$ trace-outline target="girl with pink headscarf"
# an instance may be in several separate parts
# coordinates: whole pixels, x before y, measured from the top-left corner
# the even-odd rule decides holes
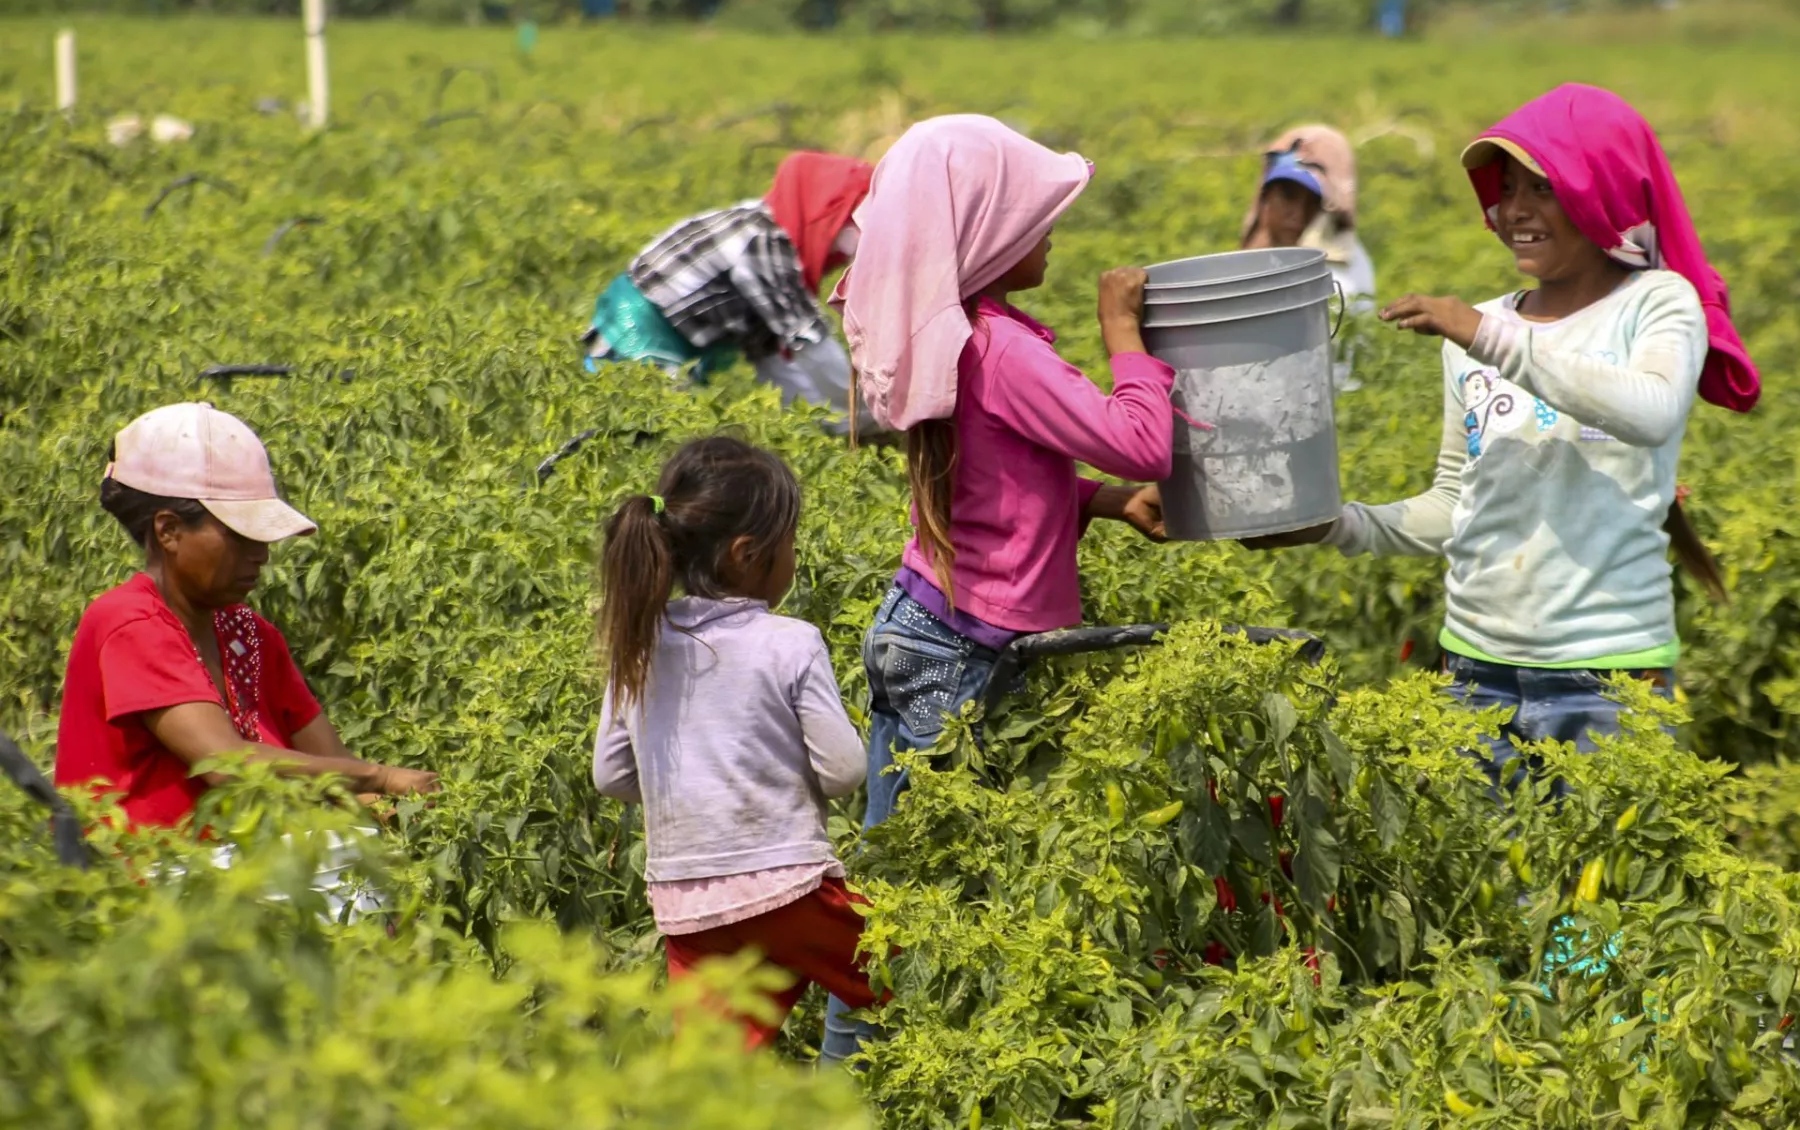
[[[956,114],[912,126],[877,166],[868,198],[858,210],[860,253],[837,293],[853,363],[876,421],[906,433],[915,533],[864,641],[863,655],[872,695],[866,827],[886,819],[905,785],[904,773],[893,772],[895,750],[928,747],[939,737],[945,713],[957,709],[983,686],[1001,651],[1017,635],[1077,625],[1082,617],[1075,546],[1089,520],[1115,518],[1153,535],[1157,518],[1142,492],[1079,477],[1078,463],[1127,480],[1156,480],[1168,475],[1172,456],[1171,368],[1146,355],[1139,330],[1145,274],[1136,268],[1111,270],[1099,280],[1099,317],[1115,383],[1109,396],[1056,353],[1053,333],[1012,304],[1012,295],[1043,284],[1052,229],[1093,175],[1087,160],[1045,149],[990,117]],[[838,1059],[856,1050],[859,1030],[833,1001],[822,1055]]]
[[[1730,319],[1726,285],[1708,263],[1669,163],[1648,123],[1622,98],[1591,86],[1565,85],[1529,103],[1480,136],[1462,156],[1488,224],[1537,286],[1472,307],[1458,298],[1407,296],[1381,312],[1396,327],[1444,338],[1444,421],[1435,483],[1425,494],[1379,507],[1353,503],[1328,527],[1257,540],[1258,547],[1326,541],[1346,553],[1444,555],[1448,560],[1446,621],[1440,639],[1458,695],[1477,706],[1510,706],[1516,712],[1490,750],[1489,774],[1498,787],[1523,777],[1514,743],[1554,738],[1592,749],[1591,731],[1616,732],[1620,707],[1605,696],[1605,677],[1623,670],[1670,694],[1679,651],[1669,548],[1720,599],[1724,594],[1716,566],[1680,512],[1675,479],[1685,424],[1695,396],[1740,412],[1753,407],[1760,380]]]

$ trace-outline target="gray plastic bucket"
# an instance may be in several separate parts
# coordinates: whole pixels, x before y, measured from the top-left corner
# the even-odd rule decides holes
[[[1174,540],[1220,540],[1291,531],[1335,520],[1341,511],[1333,395],[1329,299],[1334,287],[1305,280],[1252,293],[1157,306],[1155,323],[1147,320],[1142,333],[1149,352],[1176,369],[1173,402],[1188,418],[1214,425],[1211,431],[1176,417],[1173,470],[1161,486],[1166,532]],[[1230,259],[1245,252],[1201,258]],[[1186,267],[1196,277],[1204,270]]]
[[[1336,282],[1327,270],[1315,277],[1305,278],[1251,293],[1190,299],[1186,301],[1146,304],[1143,323],[1146,328],[1231,321],[1330,299],[1336,290]]]
[[[1162,292],[1198,289],[1218,294],[1250,292],[1277,281],[1286,275],[1314,274],[1325,265],[1325,253],[1318,249],[1294,248],[1268,248],[1208,255],[1172,261],[1147,268],[1146,299],[1154,302]]]
[[[1329,265],[1322,261],[1317,265],[1297,270],[1212,284],[1196,284],[1192,286],[1171,286],[1152,291],[1146,289],[1145,300],[1147,307],[1177,306],[1199,301],[1210,301],[1259,294],[1318,280],[1331,280],[1333,276]]]

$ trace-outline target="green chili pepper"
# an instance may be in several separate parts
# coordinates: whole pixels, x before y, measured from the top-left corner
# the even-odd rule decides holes
[[[1578,900],[1589,902],[1598,902],[1605,869],[1604,859],[1594,859],[1585,865],[1579,880],[1576,893]]]
[[[1126,813],[1126,803],[1124,795],[1119,786],[1113,783],[1108,783],[1105,788],[1105,793],[1111,827],[1116,826],[1124,821]]]
[[[1141,819],[1144,824],[1150,827],[1162,827],[1177,818],[1183,810],[1184,802],[1179,799],[1170,804],[1145,814]]]

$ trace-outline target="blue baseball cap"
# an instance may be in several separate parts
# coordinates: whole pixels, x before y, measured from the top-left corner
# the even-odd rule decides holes
[[[1265,160],[1265,170],[1262,183],[1265,187],[1274,181],[1285,180],[1296,183],[1322,198],[1325,194],[1320,180],[1311,167],[1301,161],[1296,151],[1290,150],[1283,153],[1268,154]]]

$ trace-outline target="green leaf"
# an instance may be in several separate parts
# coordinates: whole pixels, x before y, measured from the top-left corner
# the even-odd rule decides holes
[[[1620,1112],[1627,1123],[1636,1125],[1640,1120],[1641,1088],[1635,1078],[1628,1078],[1620,1087],[1618,1097]]]
[[[1784,1009],[1795,985],[1796,971],[1792,965],[1776,965],[1769,975],[1767,989],[1769,997],[1779,1009]]]
[[[1752,1110],[1768,1103],[1779,1093],[1780,1083],[1766,1071],[1741,1090],[1731,1104],[1732,1110]]]
[[[1276,861],[1271,844],[1269,820],[1260,814],[1253,813],[1240,816],[1231,821],[1232,837],[1252,860],[1266,868],[1274,868]]]
[[[1271,729],[1271,736],[1273,743],[1278,749],[1285,748],[1297,724],[1298,718],[1293,705],[1285,695],[1272,691],[1265,694],[1262,701],[1263,710]]]
[[[1392,785],[1386,776],[1378,773],[1373,781],[1370,800],[1375,829],[1382,848],[1391,850],[1404,832],[1410,812],[1410,804],[1402,792]]]
[[[1302,901],[1319,913],[1325,913],[1329,897],[1336,893],[1339,883],[1343,854],[1338,838],[1325,822],[1304,821],[1298,828],[1298,847],[1293,860],[1294,876]]]
[[[1318,733],[1325,751],[1335,784],[1340,793],[1348,794],[1354,785],[1355,775],[1354,758],[1349,749],[1329,726],[1322,724],[1318,726]]]
[[[1224,874],[1229,862],[1231,831],[1224,809],[1213,801],[1203,786],[1190,794],[1178,822],[1182,852],[1210,875]]]

